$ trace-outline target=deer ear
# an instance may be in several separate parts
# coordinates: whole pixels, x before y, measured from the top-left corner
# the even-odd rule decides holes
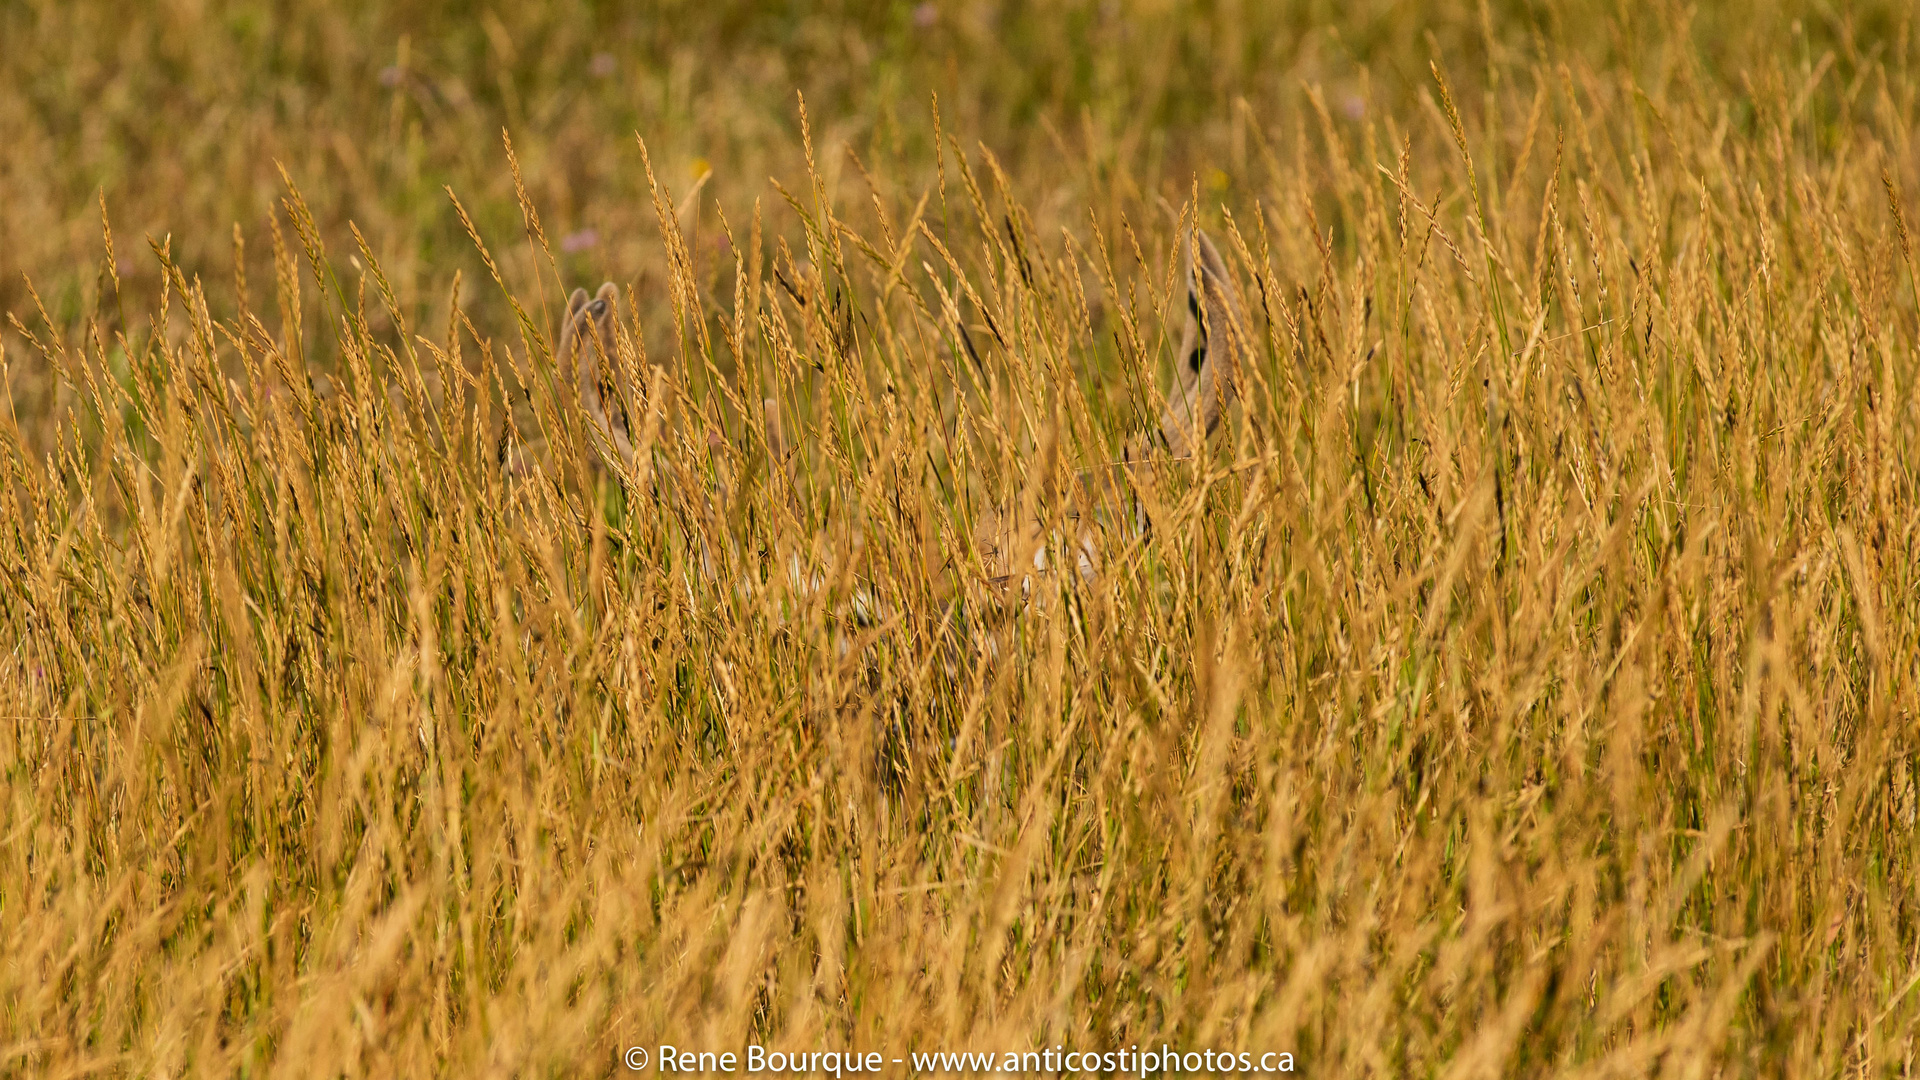
[[[1193,233],[1191,273],[1196,282],[1204,281],[1210,291],[1220,287],[1231,288],[1231,279],[1224,261],[1215,245],[1204,231],[1196,228]]]
[[[613,307],[617,299],[618,291],[614,283],[609,281],[603,283],[596,292],[593,300],[590,305],[594,313],[594,317],[597,322],[609,321]],[[584,297],[584,291],[580,294]]]
[[[1204,315],[1207,370],[1202,377],[1206,429],[1210,432],[1218,422],[1221,413],[1234,399],[1240,362],[1247,346],[1247,329],[1236,287],[1225,262],[1207,234],[1196,227],[1193,237],[1190,287],[1198,293],[1198,306]]]
[[[1206,233],[1196,226],[1188,236],[1185,282],[1186,289],[1184,323],[1174,377],[1161,423],[1162,437],[1175,458],[1191,456],[1217,426],[1226,406],[1231,403],[1245,332],[1237,294],[1225,262]]]
[[[561,332],[554,354],[555,361],[564,377],[571,377],[570,365],[574,354],[578,348],[580,314],[588,302],[588,296],[584,289],[576,288],[569,299],[567,313],[563,318]]]
[[[603,355],[598,359],[611,359],[615,349],[614,320],[614,308],[618,294],[617,287],[611,282],[605,282],[597,290],[593,299],[585,305],[598,339],[598,347]]]

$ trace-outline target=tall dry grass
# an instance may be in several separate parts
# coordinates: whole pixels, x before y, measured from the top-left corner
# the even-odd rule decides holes
[[[798,66],[807,106],[765,84],[734,86],[704,122],[746,133],[703,180],[691,134],[596,145],[570,180],[538,106],[588,82],[561,47],[516,50],[504,13],[482,28],[514,152],[489,127],[433,129],[394,91],[391,117],[426,162],[472,133],[473,193],[291,160],[260,226],[228,228],[270,161],[231,151],[232,176],[121,196],[69,191],[5,215],[10,243],[39,219],[92,230],[84,264],[59,236],[12,251],[58,290],[7,285],[0,519],[0,1072],[28,1075],[610,1073],[627,1045],[884,1051],[1158,1048],[1287,1051],[1312,1075],[1911,1075],[1920,1005],[1916,688],[1916,50],[1898,10],[1796,22],[1729,11],[1607,13],[1573,4],[1442,17],[1476,52],[1381,31],[1333,82],[1273,89],[1260,63],[1308,10],[1208,9],[1165,45],[1101,23],[1073,88],[1019,84],[1081,55],[1038,14],[934,106],[925,55],[857,71]],[[1016,509],[1059,525],[1127,516],[1095,478],[1158,418],[1182,318],[1180,237],[1196,221],[1217,238],[1240,283],[1255,345],[1228,428],[1204,458],[1138,473],[1150,535],[1113,530],[1100,573],[993,583],[970,539],[982,514]],[[566,290],[605,272],[623,283],[616,364],[643,452],[625,482],[604,468],[552,352]],[[807,57],[917,24],[828,10],[753,57]],[[172,191],[187,217],[151,243],[114,219]],[[12,26],[51,37],[98,12],[12,8]],[[689,48],[729,54],[727,14],[690,12]],[[583,215],[587,193],[617,164],[625,202]],[[295,9],[304,24],[358,42],[356,16]],[[7,183],[45,153],[16,139]],[[330,84],[267,73],[283,98]]]

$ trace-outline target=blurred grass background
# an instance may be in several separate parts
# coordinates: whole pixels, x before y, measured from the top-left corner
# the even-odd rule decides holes
[[[1315,1075],[1913,1075],[1920,1013],[1920,574],[1914,219],[1920,195],[1913,12],[1892,4],[977,3],[592,6],[0,3],[0,407],[0,1072],[28,1075],[569,1075],[617,1072],[625,1044],[912,1050],[1157,1045],[1291,1051]],[[964,544],[974,504],[1010,505],[1107,458],[1155,412],[1182,313],[1173,275],[1182,224],[1199,220],[1230,254],[1257,346],[1217,453],[1142,489],[1156,528],[1086,583],[1065,575],[995,591]],[[658,364],[668,403],[646,488],[591,466],[576,408],[547,372],[565,287],[621,283],[622,362]],[[803,493],[780,489],[765,394],[801,443]],[[496,286],[449,190],[500,267]]]
[[[810,101],[823,146],[852,145],[880,179],[915,190],[934,172],[932,102],[937,94],[948,131],[993,149],[1038,212],[1073,220],[1089,202],[1184,195],[1198,173],[1243,186],[1259,182],[1249,123],[1286,159],[1307,150],[1317,136],[1306,90],[1317,87],[1340,125],[1389,118],[1416,127],[1434,60],[1450,74],[1469,124],[1481,123],[1502,64],[1547,62],[1620,77],[1656,102],[1678,81],[1725,95],[1733,124],[1751,124],[1753,79],[1803,73],[1829,55],[1835,68],[1814,90],[1815,130],[1839,121],[1835,94],[1878,62],[1903,75],[1913,49],[1901,5],[1516,3],[948,3],[492,5],[165,3],[134,5],[15,2],[0,7],[1,84],[0,308],[19,310],[27,274],[68,321],[83,311],[100,247],[96,192],[128,239],[175,235],[175,258],[192,272],[229,266],[231,224],[258,235],[283,192],[275,162],[285,163],[329,236],[358,221],[404,302],[418,308],[459,268],[480,269],[442,187],[454,188],[489,235],[514,233],[520,220],[500,136],[510,131],[532,195],[557,235],[579,235],[568,270],[633,275],[653,229],[634,134],[645,138],[675,190],[712,168],[711,194],[725,207],[743,207],[801,169],[796,92]],[[126,252],[127,273],[155,275],[150,260]],[[824,165],[837,177],[846,161],[827,153]]]

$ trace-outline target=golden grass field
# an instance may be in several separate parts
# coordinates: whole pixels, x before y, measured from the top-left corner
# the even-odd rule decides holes
[[[1316,1076],[1913,1076],[1920,1047],[1920,405],[1920,46],[1903,3],[1298,2],[890,3],[431,6],[183,0],[154,4],[0,3],[0,1076],[626,1076],[625,1048],[877,1052],[1173,1049],[1289,1054]],[[1249,348],[1236,403],[1202,455],[1114,472],[1161,411],[1185,317],[1182,240],[1195,223],[1217,242],[1244,302]],[[554,356],[568,291],[619,286],[611,382],[640,450],[616,468]],[[1008,576],[976,547],[981,522],[1004,512],[1039,520],[1056,570]],[[1067,572],[1069,532],[1091,526],[1104,546],[1097,573]]]

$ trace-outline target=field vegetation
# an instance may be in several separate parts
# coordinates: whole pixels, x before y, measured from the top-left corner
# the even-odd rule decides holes
[[[1,1075],[617,1075],[626,1046],[879,1052],[1151,1048],[1288,1053],[1318,1076],[1912,1076],[1920,1027],[1920,364],[1920,47],[1904,4],[1300,3],[924,3],[452,5],[0,0],[0,1060]],[[1149,456],[1187,314],[1184,250],[1196,226],[1218,245],[1246,315],[1237,402],[1202,454]],[[617,285],[609,383],[638,451],[610,458],[556,353],[570,291]],[[982,555],[983,520],[1036,519],[1047,571]]]

